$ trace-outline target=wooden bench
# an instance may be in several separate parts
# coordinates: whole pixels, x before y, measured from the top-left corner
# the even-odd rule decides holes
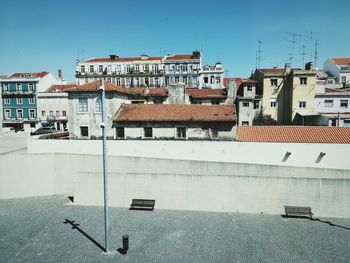
[[[286,217],[291,216],[308,216],[311,220],[313,215],[313,214],[311,210],[311,207],[292,206],[284,206],[285,210],[285,215]]]
[[[154,209],[155,204],[155,200],[145,199],[132,199],[132,204],[131,202],[130,210],[149,210],[153,211]]]

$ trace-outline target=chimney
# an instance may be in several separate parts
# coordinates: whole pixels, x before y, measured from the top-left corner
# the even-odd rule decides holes
[[[168,102],[171,104],[185,104],[186,100],[185,89],[185,85],[181,83],[177,83],[173,84],[169,84],[168,87]]]
[[[309,62],[305,64],[305,70],[314,70],[313,62]]]
[[[291,70],[291,64],[289,63],[285,63],[285,73],[289,74]]]
[[[197,50],[196,50],[192,52],[192,57],[195,59],[199,59],[201,57],[201,53]]]
[[[227,88],[227,95],[226,104],[233,105],[235,100],[237,89],[237,84],[235,80],[229,80],[228,83],[226,90]]]
[[[62,71],[61,69],[58,69],[58,78],[61,82],[63,80]]]
[[[109,59],[114,59],[112,60],[119,58],[116,54],[112,54],[108,56],[111,58]]]

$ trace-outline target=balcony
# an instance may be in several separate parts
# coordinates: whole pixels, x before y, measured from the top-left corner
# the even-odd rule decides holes
[[[9,91],[3,90],[2,93],[2,95],[31,95],[35,94],[35,91]]]
[[[46,120],[49,121],[68,121],[68,116],[47,116]]]
[[[159,76],[163,75],[163,70],[153,71],[155,70],[145,71],[136,71],[133,69],[132,68],[129,72],[121,71],[115,71],[107,72],[107,76],[106,74],[104,77],[103,72],[85,72],[83,73],[76,71],[76,75],[75,75],[77,78],[82,77],[96,78],[107,77],[118,77],[118,76],[122,77],[129,76],[127,77],[134,76]]]

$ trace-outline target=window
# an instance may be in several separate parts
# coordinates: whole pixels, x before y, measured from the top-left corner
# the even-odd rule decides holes
[[[126,73],[129,74],[130,72],[130,65],[126,65]]]
[[[252,85],[248,85],[247,87],[247,91],[252,91]]]
[[[4,100],[4,104],[10,104],[10,98],[5,98]]]
[[[5,109],[4,116],[5,119],[10,119],[11,117],[11,110],[9,109]]]
[[[49,116],[52,117],[53,117],[53,111],[49,111]]]
[[[300,77],[300,84],[303,85],[307,85],[307,77]]]
[[[22,84],[18,83],[16,85],[16,91],[22,91]]]
[[[56,116],[60,116],[60,112],[58,111],[56,111]]]
[[[346,84],[346,76],[341,76],[341,83]]]
[[[131,78],[126,78],[125,80],[125,84],[128,88],[129,87],[131,82],[130,79]]]
[[[299,108],[306,108],[306,101],[299,101]]]
[[[178,127],[176,128],[177,130],[177,138],[182,139],[186,139],[186,128],[184,127]]]
[[[112,65],[108,65],[107,68],[108,73],[111,73],[112,71]]]
[[[278,82],[278,80],[276,79],[270,79],[271,86],[277,86]]]
[[[169,77],[165,77],[165,85],[167,86],[169,83]]]
[[[153,131],[152,127],[144,127],[144,138],[153,138]]]
[[[340,106],[343,108],[348,108],[348,100],[341,100],[340,102]]]
[[[42,110],[41,112],[41,116],[44,117],[45,117],[46,113],[45,110]]]
[[[155,77],[154,80],[155,87],[159,87],[159,81],[158,77]]]
[[[218,130],[212,130],[214,129],[211,130],[212,134],[212,138],[217,139],[218,139],[219,135],[218,137]]]
[[[242,121],[242,126],[249,126],[249,121]]]
[[[149,66],[147,63],[144,68],[145,70],[144,69],[145,73],[149,73]]]
[[[86,126],[80,126],[80,133],[81,137],[88,137],[89,135],[88,127]]]
[[[219,84],[221,83],[221,78],[219,77],[216,78],[216,83]]]
[[[270,108],[276,108],[277,106],[277,100],[275,99],[270,99]]]
[[[29,98],[29,104],[34,104],[35,102],[34,98]]]
[[[335,119],[331,119],[331,126],[335,127],[336,125],[337,127],[337,120]]]
[[[23,99],[21,98],[17,98],[17,104],[23,104]]]
[[[210,84],[214,84],[214,76],[211,76],[210,79]]]
[[[334,84],[334,80],[332,79],[328,80],[327,79],[327,84]]]
[[[92,65],[90,65],[90,72],[93,73],[94,71],[94,66]]]
[[[139,65],[135,65],[135,72],[137,72],[137,74],[140,70],[140,66]]]
[[[138,77],[135,78],[135,82],[134,86],[139,87],[140,84],[139,79]]]
[[[204,77],[204,79],[203,77],[204,83],[208,83],[208,77]]]
[[[4,90],[5,91],[9,91],[9,86],[6,82],[3,86]]]
[[[78,100],[79,104],[78,108],[78,112],[88,112],[88,102],[87,98],[79,98]]]
[[[144,81],[145,83],[144,84],[148,86],[149,84],[149,78],[147,77],[146,76]]]
[[[24,110],[21,109],[17,110],[17,117],[18,119],[22,119],[23,117],[23,111]]]
[[[116,127],[116,137],[119,138],[125,138],[125,131],[124,127]]]
[[[254,101],[254,109],[259,109],[259,103],[260,105],[259,101]]]
[[[179,81],[179,77],[177,77],[179,76],[175,77],[175,83],[178,83]]]
[[[117,73],[121,73],[121,65],[117,65],[116,67],[116,71]]]
[[[30,109],[29,112],[29,117],[30,119],[34,119],[35,117],[35,110],[34,109]]]
[[[62,116],[67,116],[65,109],[63,112],[62,110]]]
[[[103,71],[103,65],[99,65],[99,72],[102,73]]]
[[[187,84],[187,77],[185,76],[183,76],[183,83],[186,84]]]
[[[120,78],[116,78],[116,85],[118,86],[122,85],[121,84]]]
[[[325,100],[324,103],[324,107],[333,107],[333,100]]]
[[[101,112],[102,110],[102,102],[100,97],[98,97],[97,99],[96,97],[95,104],[95,112]]]
[[[249,107],[249,102],[243,102],[242,105],[242,107]]]
[[[81,66],[81,73],[85,73],[85,66]]]
[[[28,91],[34,91],[34,84],[33,83],[29,83],[28,89],[30,90]]]

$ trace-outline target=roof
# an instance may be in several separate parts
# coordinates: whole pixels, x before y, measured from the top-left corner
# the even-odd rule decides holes
[[[234,105],[186,105],[164,104],[124,104],[114,118],[115,121],[124,122],[144,122],[148,121],[155,122],[161,122],[166,121],[173,122],[184,121],[207,122],[209,121],[232,122],[236,121],[236,115]]]
[[[146,61],[153,60],[160,60],[163,58],[161,57],[147,57],[147,59],[143,59],[140,57],[118,57],[114,59],[110,58],[95,58],[89,59],[83,62],[97,63],[100,62],[100,63],[111,62],[128,62],[140,60],[148,60]]]
[[[166,57],[165,56],[165,60],[185,60],[200,59],[198,58],[194,58],[192,54],[188,54],[184,55],[170,55]]]
[[[76,87],[76,84],[74,83],[68,83],[70,84],[56,85],[52,85],[45,91],[48,92],[62,92],[63,90],[72,88]]]
[[[105,81],[104,86],[106,91],[122,93],[122,94],[139,96],[152,97],[166,97],[168,93],[166,89],[164,88],[156,88],[150,87],[149,86],[148,91],[143,87],[138,88],[132,87],[117,86],[111,83]],[[100,82],[99,80],[93,82],[81,85],[72,85],[64,89],[63,90],[63,91],[68,92],[95,92],[99,91],[100,85],[101,87]]]
[[[198,99],[225,99],[227,98],[227,94],[226,89],[203,89],[193,88],[189,88],[185,90],[187,91],[186,92],[190,97]]]
[[[331,60],[333,60],[335,64],[340,65],[346,65],[350,64],[350,58],[331,58]]]
[[[317,126],[239,126],[237,129],[237,140],[244,142],[261,142],[296,143],[319,143],[342,144],[350,144],[350,128],[346,127],[339,127]]]
[[[268,73],[277,74],[284,74],[282,73],[286,70],[283,68],[264,68],[260,69],[257,69],[260,71],[266,74],[266,73],[270,74]]]
[[[48,74],[50,73],[44,71],[42,72],[31,72],[33,73],[27,72],[19,72],[13,73],[7,77],[10,78],[29,78],[24,76],[27,76],[32,77],[41,78],[47,75]]]

